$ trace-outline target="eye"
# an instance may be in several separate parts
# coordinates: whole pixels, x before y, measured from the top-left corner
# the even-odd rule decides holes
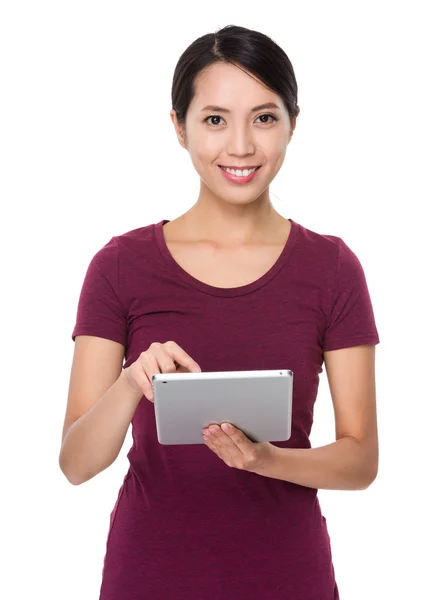
[[[262,123],[264,124],[268,124],[275,121],[275,122],[278,121],[278,117],[272,114],[262,114],[264,115],[260,115],[257,119],[265,117],[269,117],[273,120],[268,122],[263,121]],[[219,119],[223,118],[219,115],[212,115],[206,118],[203,120],[207,123],[209,119]],[[215,127],[219,124],[212,123],[208,123],[214,127]]]
[[[278,119],[275,115],[271,114],[264,114],[262,115],[261,115],[257,118],[267,117],[271,117],[273,121],[271,122],[276,121],[274,122],[278,121]],[[268,124],[268,122],[264,122],[263,120],[263,123]]]

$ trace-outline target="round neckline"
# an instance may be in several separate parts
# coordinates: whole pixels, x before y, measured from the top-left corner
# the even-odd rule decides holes
[[[182,268],[176,261],[170,252],[164,237],[163,226],[170,221],[165,219],[153,225],[154,235],[156,243],[167,266],[173,274],[181,278],[184,282],[200,291],[210,295],[224,297],[233,297],[245,295],[253,292],[265,285],[280,271],[287,261],[296,242],[300,229],[300,225],[292,219],[288,219],[291,224],[289,235],[281,253],[271,268],[258,279],[245,285],[227,288],[218,287],[210,285],[195,278]]]

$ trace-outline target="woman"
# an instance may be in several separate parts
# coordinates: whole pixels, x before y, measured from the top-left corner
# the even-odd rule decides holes
[[[80,485],[115,461],[131,422],[134,442],[128,454],[129,466],[111,515],[99,600],[157,598],[191,600],[218,599],[339,600],[327,527],[317,496],[317,489],[366,489],[376,477],[378,454],[375,396],[375,347],[379,340],[364,272],[357,257],[340,237],[319,234],[277,214],[269,200],[269,186],[280,169],[298,117],[297,86],[292,65],[283,50],[264,34],[241,27],[229,26],[193,41],[180,58],[173,78],[171,117],[181,146],[188,151],[200,179],[199,199],[188,211],[172,221],[163,220],[114,237],[91,259],[82,287],[73,335],[75,349],[59,465],[71,483]],[[210,371],[290,368],[294,373],[292,428],[288,442],[251,443],[237,427],[226,433],[224,425],[204,430],[204,445],[161,445],[157,439],[151,383],[152,373],[197,368]],[[309,439],[318,384],[324,361],[336,417],[336,442],[312,450]]]

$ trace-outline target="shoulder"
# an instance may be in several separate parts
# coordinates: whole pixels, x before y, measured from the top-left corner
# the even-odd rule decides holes
[[[336,267],[343,251],[343,242],[342,238],[336,235],[324,233],[320,233],[298,223],[297,228],[297,235],[296,244],[303,253],[308,262],[313,262],[318,265]]]
[[[352,248],[340,237],[336,235],[316,232],[306,227],[299,226],[297,245],[300,246],[299,264],[308,277],[315,278],[317,282],[323,282],[330,290],[350,289],[355,287],[364,288],[366,281],[364,269],[359,258]]]
[[[120,260],[124,261],[129,259],[133,260],[139,257],[144,253],[149,256],[150,252],[148,250],[152,247],[154,239],[154,223],[116,235],[113,235],[103,246],[99,246],[93,255],[90,264],[90,268],[100,270],[105,274],[113,272],[114,274],[119,268],[119,264]]]
[[[360,266],[360,262],[357,256],[350,246],[343,240],[343,238],[333,234],[319,233],[306,227],[299,225],[298,240],[309,253],[310,251],[319,257],[324,257],[331,261],[337,267],[358,269]]]
[[[111,239],[114,239],[118,247],[119,248],[150,243],[154,240],[154,234],[155,224],[149,224],[144,226],[130,230],[121,234],[116,235]]]
[[[111,256],[119,260],[125,261],[139,259],[143,255],[149,256],[155,245],[155,224],[152,223],[147,225],[124,232],[113,236],[110,240],[100,251],[108,257]]]

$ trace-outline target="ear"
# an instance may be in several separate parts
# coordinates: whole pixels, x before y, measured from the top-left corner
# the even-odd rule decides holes
[[[179,142],[182,147],[186,149],[185,136],[184,131],[180,124],[179,124],[177,119],[175,110],[173,108],[170,112],[170,116],[175,128],[175,129]]]
[[[296,121],[298,116],[300,112],[300,109],[298,105],[297,108],[296,116],[290,117],[290,125],[291,129],[289,134],[288,143],[290,142],[295,128],[296,128]]]

